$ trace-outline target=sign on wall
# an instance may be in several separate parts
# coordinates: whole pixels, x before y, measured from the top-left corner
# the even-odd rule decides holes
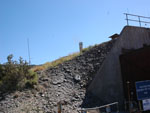
[[[147,100],[142,100],[143,106],[143,110],[145,111],[150,110],[150,99],[145,99]]]
[[[145,80],[147,81],[142,81],[136,82],[136,87],[137,99],[140,100],[150,99],[150,80]]]

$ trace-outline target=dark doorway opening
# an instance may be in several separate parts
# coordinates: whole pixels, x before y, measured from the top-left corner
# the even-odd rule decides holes
[[[121,69],[123,82],[124,92],[125,100],[128,101],[136,101],[137,103],[137,98],[135,84],[138,81],[150,80],[150,46],[145,46],[145,47],[135,50],[130,51],[125,53],[121,55],[120,56]]]

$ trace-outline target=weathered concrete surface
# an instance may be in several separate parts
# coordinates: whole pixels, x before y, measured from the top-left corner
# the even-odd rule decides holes
[[[100,100],[102,104],[106,104],[117,101],[118,103],[119,101],[120,105],[123,105],[124,100],[123,91],[123,84],[122,80],[120,64],[119,57],[122,53],[122,48],[129,49],[135,49],[142,48],[144,43],[145,44],[150,45],[150,29],[146,28],[129,26],[125,26],[120,35],[116,40],[117,40],[108,56],[106,58],[101,67],[97,73],[94,79],[90,85],[88,89],[88,91],[92,92],[95,96],[99,97],[99,102]]]

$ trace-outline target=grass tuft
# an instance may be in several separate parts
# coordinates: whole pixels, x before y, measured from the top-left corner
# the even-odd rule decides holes
[[[64,62],[68,61],[80,55],[80,53],[78,52],[76,53],[74,53],[64,57],[62,57],[56,60],[51,62],[47,62],[44,64],[40,66],[36,66],[31,69],[31,70],[35,72],[40,71],[41,71],[50,67],[54,67],[58,66],[58,65],[63,63]]]
[[[95,46],[90,46],[86,48],[83,49],[81,53],[79,52],[74,53],[64,57],[62,57],[54,61],[50,62],[46,62],[45,64],[38,66],[33,67],[31,70],[35,72],[44,70],[50,67],[54,67],[58,66],[58,65],[70,60],[71,60],[76,57],[82,54],[87,51],[88,51],[92,48],[97,46],[99,45],[93,45]]]

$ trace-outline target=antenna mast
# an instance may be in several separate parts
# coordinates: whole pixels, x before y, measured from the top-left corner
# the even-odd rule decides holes
[[[28,51],[29,62],[29,66],[31,64],[30,53],[29,40],[30,39],[27,39]]]

